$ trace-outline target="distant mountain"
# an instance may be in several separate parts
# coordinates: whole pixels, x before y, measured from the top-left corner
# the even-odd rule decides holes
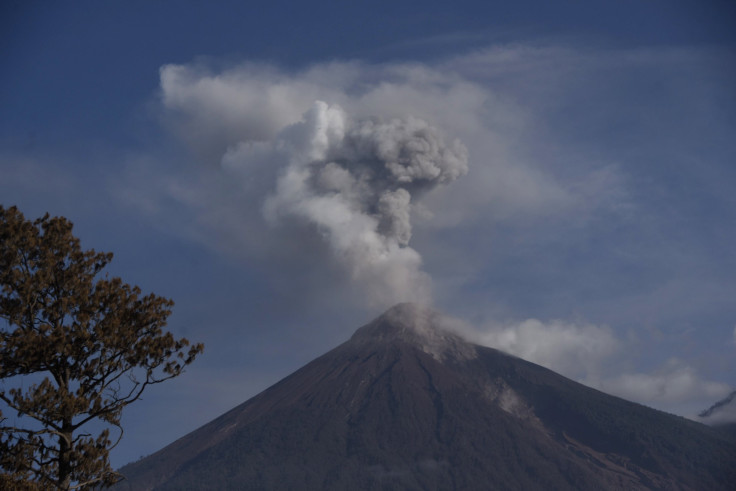
[[[732,490],[736,479],[736,438],[707,426],[614,397],[579,384],[544,368],[490,348],[470,344],[442,327],[442,316],[428,309],[402,303],[356,331],[350,340],[321,356],[258,395],[156,453],[121,469],[127,480],[117,488],[134,490],[269,489],[308,490],[312,489],[359,490],[617,489]]]

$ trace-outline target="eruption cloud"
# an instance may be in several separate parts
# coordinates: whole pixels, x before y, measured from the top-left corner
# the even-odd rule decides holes
[[[224,165],[234,171],[246,172],[254,160],[267,160],[280,167],[274,187],[263,203],[263,216],[272,227],[301,227],[319,235],[335,260],[354,282],[365,289],[370,304],[388,304],[403,301],[431,302],[431,279],[421,268],[421,255],[409,245],[412,233],[412,207],[424,194],[467,173],[467,149],[457,139],[447,144],[441,132],[419,118],[410,117],[385,121],[378,119],[353,119],[339,106],[316,101],[299,122],[284,127],[271,141],[244,142],[231,149],[223,160]]]

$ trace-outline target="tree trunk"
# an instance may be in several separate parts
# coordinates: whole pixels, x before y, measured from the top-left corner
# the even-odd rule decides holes
[[[68,366],[65,366],[60,377],[59,391],[64,395],[63,400],[64,408],[62,415],[61,435],[59,437],[59,465],[58,486],[60,490],[68,491],[71,485],[73,440],[73,416],[68,406],[70,397],[69,390],[70,374]]]
[[[72,464],[71,460],[72,452],[72,448],[71,444],[72,440],[72,435],[71,424],[65,421],[62,427],[62,433],[59,437],[59,452],[58,461],[59,465],[58,480],[58,488],[65,491],[69,489],[71,485]]]

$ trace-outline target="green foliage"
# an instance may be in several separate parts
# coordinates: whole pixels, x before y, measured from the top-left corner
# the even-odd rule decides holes
[[[138,399],[146,387],[176,377],[204,349],[200,343],[190,347],[187,339],[176,340],[171,333],[162,331],[173,305],[173,301],[151,294],[142,296],[140,288],[126,284],[119,278],[96,278],[112,258],[112,254],[81,250],[79,241],[72,233],[72,224],[63,217],[43,217],[31,222],[15,207],[6,209],[0,206],[0,381],[0,400],[16,414],[13,424],[0,411],[0,489],[78,489],[112,485],[121,477],[110,467],[108,455],[123,435],[120,420],[123,408]],[[102,422],[105,427],[96,437],[87,432],[92,421]],[[117,438],[111,439],[111,429],[116,430]]]

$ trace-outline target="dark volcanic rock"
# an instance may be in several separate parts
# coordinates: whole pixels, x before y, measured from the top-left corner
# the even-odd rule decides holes
[[[323,355],[260,394],[158,452],[120,470],[128,478],[119,488],[139,490],[232,489],[368,489],[464,490],[513,489],[731,489],[736,479],[736,443],[732,436],[691,421],[610,396],[574,382],[544,368],[492,349],[473,345],[443,328],[440,314],[409,304],[400,304],[357,331],[349,341]]]

